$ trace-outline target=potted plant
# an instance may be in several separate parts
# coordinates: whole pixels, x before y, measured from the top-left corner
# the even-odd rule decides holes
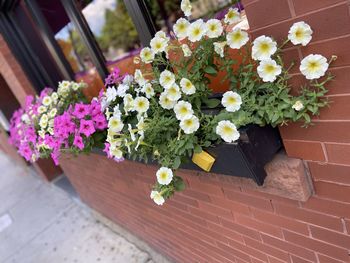
[[[293,65],[284,65],[281,55],[282,48],[289,42],[295,45],[307,45],[312,39],[312,29],[304,22],[298,22],[291,27],[286,41],[279,46],[270,36],[260,36],[251,42],[248,33],[234,25],[241,19],[238,9],[231,8],[223,20],[211,19],[205,22],[201,19],[191,22],[181,17],[174,26],[171,37],[160,30],[150,42],[150,47],[143,48],[137,61],[140,66],[133,75],[115,76],[111,86],[99,97],[108,121],[107,141],[105,150],[110,158],[120,161],[125,157],[146,162],[152,160],[162,165],[156,174],[157,180],[150,197],[160,205],[178,190],[182,190],[184,186],[182,179],[174,174],[179,167],[194,168],[185,164],[192,158],[199,163],[198,159],[216,157],[212,171],[254,178],[258,184],[262,184],[265,176],[263,169],[264,164],[269,161],[281,145],[278,132],[271,127],[298,121],[304,122],[304,126],[311,124],[311,116],[319,114],[319,109],[327,105],[328,101],[323,96],[328,92],[324,85],[333,78],[329,75],[320,80],[325,74],[331,61],[320,55],[311,54],[303,59],[299,67],[302,74],[311,82],[303,88],[296,97],[291,94],[288,82],[290,70]],[[222,83],[228,83],[228,91],[224,93],[220,99],[214,97],[209,85],[219,72],[224,73]],[[190,16],[191,5],[189,1],[183,0],[181,6],[186,15]],[[240,61],[231,56],[233,51],[239,53]]]

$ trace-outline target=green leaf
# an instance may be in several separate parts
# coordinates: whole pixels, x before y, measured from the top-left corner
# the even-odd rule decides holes
[[[194,153],[201,153],[202,151],[202,147],[198,145],[195,145],[194,149]]]
[[[214,108],[218,106],[221,102],[220,100],[216,99],[207,99],[203,101],[205,102],[204,103],[210,108]]]
[[[174,182],[174,186],[177,192],[178,191],[183,191],[185,188],[185,184],[182,178],[181,177],[177,177],[176,175]]]
[[[174,159],[173,168],[174,169],[178,169],[181,164],[181,160],[179,156],[178,156]]]
[[[207,73],[213,75],[217,74],[217,70],[212,66],[208,66],[203,70]]]

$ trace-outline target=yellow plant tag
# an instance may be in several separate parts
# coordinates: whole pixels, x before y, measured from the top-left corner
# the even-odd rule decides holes
[[[194,163],[204,170],[208,172],[210,171],[215,161],[215,158],[213,157],[208,153],[204,151],[203,151],[199,153],[194,153],[192,158],[192,162]]]

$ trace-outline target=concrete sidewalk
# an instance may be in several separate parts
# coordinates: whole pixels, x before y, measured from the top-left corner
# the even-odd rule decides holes
[[[43,182],[31,168],[18,166],[0,152],[0,263],[61,263],[65,262],[80,263],[101,262],[106,263],[115,262],[126,263],[143,262],[147,263],[156,262],[166,262],[166,260],[152,251],[147,251],[139,246],[139,242],[131,242],[119,234],[97,221],[89,209],[72,198],[62,190],[54,185]]]

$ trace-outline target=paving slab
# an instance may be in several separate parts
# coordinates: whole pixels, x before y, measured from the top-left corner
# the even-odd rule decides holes
[[[149,251],[137,243],[137,239],[130,239],[124,235],[114,231],[111,227],[97,220],[94,212],[77,200],[77,196],[68,194],[54,184],[44,182],[29,168],[16,165],[0,152],[0,263],[91,263],[95,262],[112,263],[162,263],[168,261],[153,251]]]

